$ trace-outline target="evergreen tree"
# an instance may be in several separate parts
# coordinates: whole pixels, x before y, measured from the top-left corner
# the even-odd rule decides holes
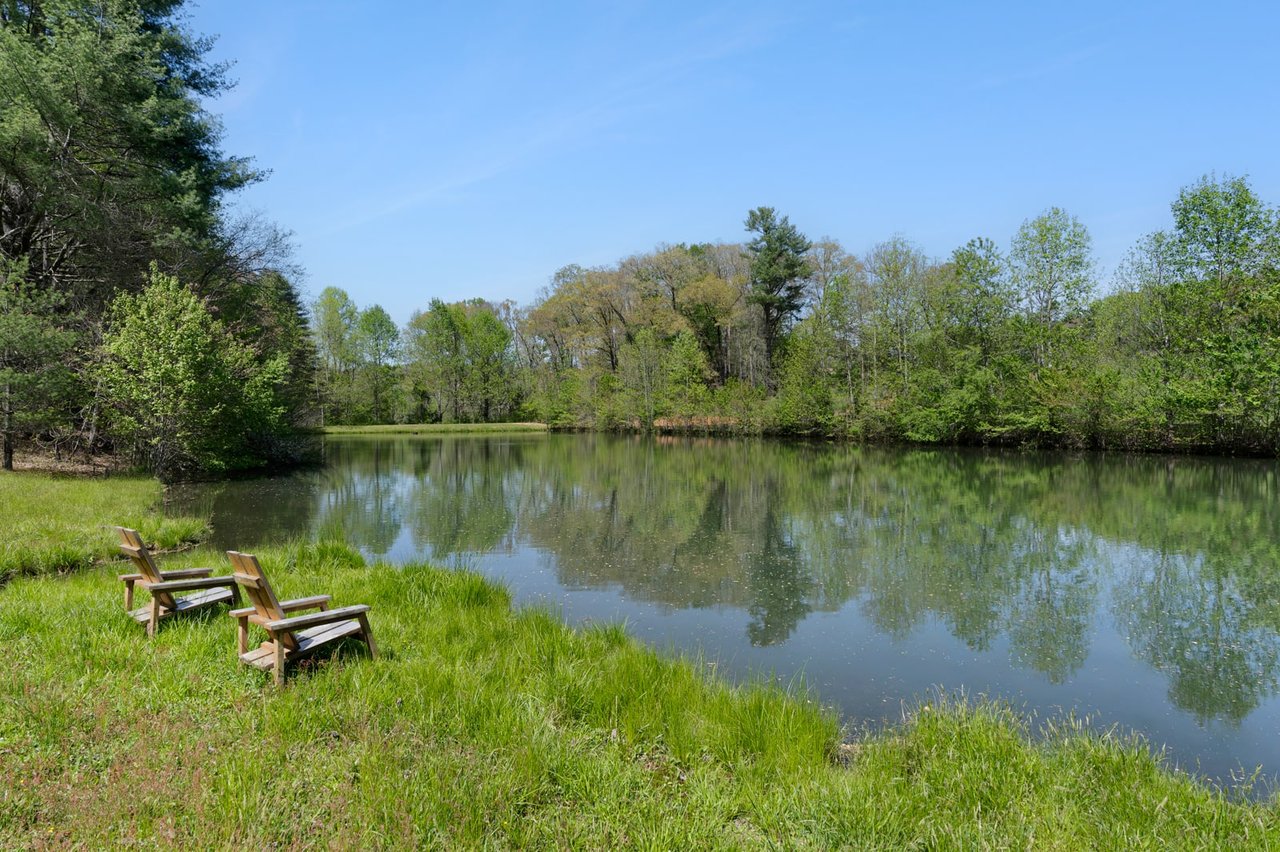
[[[798,314],[804,303],[806,280],[812,271],[806,256],[812,245],[784,215],[780,219],[773,208],[761,207],[750,211],[745,222],[746,230],[757,235],[746,245],[751,258],[750,275],[750,297],[752,302],[760,306],[763,316],[763,332],[766,358],[771,365],[779,343],[788,325]]]
[[[262,177],[245,159],[225,155],[219,148],[221,127],[202,105],[227,88],[222,67],[205,61],[211,42],[195,37],[182,27],[181,0],[106,4],[82,0],[43,0],[37,3],[6,3],[0,21],[0,187],[0,257],[32,259],[27,275],[38,287],[59,289],[74,307],[98,311],[120,289],[135,289],[153,258],[195,280],[222,260],[217,251],[223,196]]]
[[[61,297],[57,293],[38,289],[25,280],[26,262],[10,263],[0,257],[0,428],[3,444],[3,469],[12,471],[16,440],[19,435],[30,434],[56,421],[72,381],[72,376],[65,361],[78,335],[60,322]]]

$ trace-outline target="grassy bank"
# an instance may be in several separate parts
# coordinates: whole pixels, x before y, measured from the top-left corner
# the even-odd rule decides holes
[[[490,434],[499,433],[513,433],[546,432],[548,428],[545,423],[469,423],[397,424],[385,424],[361,426],[328,426],[323,428],[323,433],[336,435],[363,434],[385,435],[406,434],[416,435],[478,433]]]
[[[114,536],[103,532],[106,525],[119,524],[139,529],[146,540],[166,549],[199,540],[208,529],[205,519],[186,517],[164,518],[157,510],[163,495],[161,485],[151,478],[126,476],[85,478],[30,471],[0,472],[0,518],[4,518],[4,538],[0,542],[0,584],[18,573],[35,574],[67,571],[86,567],[96,560],[116,557]]]
[[[259,549],[281,596],[330,591],[338,604],[369,602],[382,657],[371,661],[357,642],[294,674],[282,690],[235,659],[233,621],[220,613],[168,623],[151,642],[121,611],[114,567],[102,566],[68,576],[18,578],[0,591],[0,637],[8,660],[0,680],[0,848],[130,843],[189,846],[380,848],[418,845],[721,847],[816,847],[1261,848],[1280,843],[1280,819],[1274,806],[1235,803],[1161,766],[1139,747],[1066,729],[1034,742],[1017,718],[996,706],[921,707],[896,731],[841,748],[838,720],[809,700],[767,687],[732,688],[690,663],[665,658],[633,642],[616,626],[573,631],[548,612],[513,612],[505,591],[473,575],[423,566],[369,566],[341,544]],[[190,553],[166,561],[170,568],[209,560],[208,554]]]

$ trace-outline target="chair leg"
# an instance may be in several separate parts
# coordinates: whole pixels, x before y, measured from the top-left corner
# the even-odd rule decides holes
[[[247,652],[248,634],[248,621],[247,617],[238,618],[238,645],[239,653],[243,654]]]
[[[150,615],[147,628],[147,636],[154,637],[157,631],[160,618],[160,604],[157,598],[153,596],[150,605]]]
[[[371,658],[376,658],[378,655],[377,647],[367,618],[363,613],[358,616],[358,620],[361,626],[363,638],[367,645]]]
[[[276,638],[274,644],[275,663],[274,664],[274,681],[277,686],[282,686],[284,682],[285,649],[284,644],[279,638]]]
[[[134,597],[134,580],[125,580],[125,610],[127,611],[132,610]]]

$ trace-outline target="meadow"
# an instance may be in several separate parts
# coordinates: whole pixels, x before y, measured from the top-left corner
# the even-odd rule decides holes
[[[165,550],[197,543],[208,531],[207,519],[165,515],[155,510],[163,496],[162,484],[147,476],[114,475],[103,477],[82,477],[33,471],[6,472],[0,479],[0,517],[5,519],[5,536],[0,542],[0,583],[17,574],[59,573],[87,567],[99,560],[116,557],[116,537],[108,527],[115,524],[138,528],[146,540]]]

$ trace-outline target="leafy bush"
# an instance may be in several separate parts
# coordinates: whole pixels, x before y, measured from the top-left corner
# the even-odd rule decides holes
[[[281,354],[260,362],[251,348],[235,339],[210,313],[203,302],[175,278],[162,274],[153,264],[148,287],[137,295],[122,294],[112,305],[99,373],[112,406],[109,417],[113,435],[133,451],[136,461],[163,479],[255,467],[265,463],[261,448],[269,444],[269,437],[285,432],[284,407],[277,398],[277,389],[288,375],[287,359]]]

